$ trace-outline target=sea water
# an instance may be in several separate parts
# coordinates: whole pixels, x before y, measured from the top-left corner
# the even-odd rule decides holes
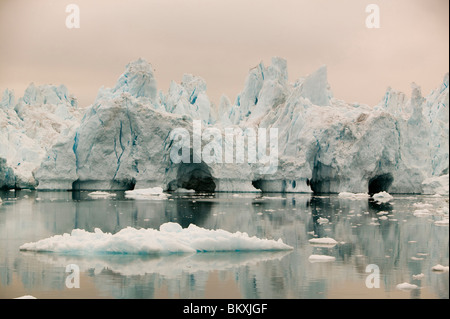
[[[273,298],[281,299],[344,298],[449,298],[449,282],[448,271],[433,271],[435,265],[449,266],[449,225],[444,222],[448,217],[448,197],[441,197],[393,194],[393,198],[384,203],[368,198],[344,198],[337,195],[229,193],[209,194],[179,193],[153,200],[139,200],[127,198],[123,192],[111,192],[114,196],[89,196],[89,192],[45,192],[21,190],[23,191],[0,191],[0,298],[14,298],[29,294],[38,298]],[[288,251],[222,252],[158,255],[109,254],[90,255],[19,251],[19,247],[25,243],[81,229],[91,232],[97,227],[104,232],[115,233],[126,227],[159,229],[166,222],[176,222],[184,228],[192,224],[208,229],[221,229],[231,232],[245,232],[250,236],[276,240],[280,239],[294,248]],[[309,242],[314,238],[333,238],[332,244],[320,244]],[[79,288],[67,283],[75,275],[79,276]],[[405,282],[416,289],[400,289]],[[67,269],[78,269],[80,273],[66,272]]]

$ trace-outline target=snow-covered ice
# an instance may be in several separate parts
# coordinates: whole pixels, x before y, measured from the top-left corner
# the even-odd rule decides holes
[[[205,229],[192,224],[184,229],[177,223],[169,222],[161,225],[159,230],[151,229],[137,229],[130,227],[125,228],[114,234],[102,232],[98,227],[92,233],[81,229],[75,229],[69,234],[57,235],[34,242],[21,245],[19,250],[28,251],[53,252],[58,253],[81,255],[88,254],[139,254],[143,255],[151,254],[187,253],[229,251],[268,251],[289,250],[293,248],[283,243],[281,239],[276,240],[261,239],[241,232],[231,233],[222,229],[214,230]]]

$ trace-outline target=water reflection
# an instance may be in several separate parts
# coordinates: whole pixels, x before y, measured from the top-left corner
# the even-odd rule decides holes
[[[443,218],[439,210],[448,205],[448,198],[439,199],[425,196],[410,197],[398,196],[390,202],[381,204],[370,200],[357,200],[343,199],[336,196],[287,195],[273,194],[263,196],[254,194],[176,195],[167,200],[150,201],[126,199],[120,191],[112,199],[91,199],[86,192],[56,192],[18,191],[0,193],[3,203],[0,207],[0,297],[14,297],[9,291],[18,279],[28,293],[48,292],[48,296],[58,297],[65,290],[65,265],[76,263],[97,289],[97,297],[132,298],[208,298],[222,289],[225,282],[234,288],[228,293],[237,298],[297,298],[358,297],[417,298],[449,298],[448,274],[431,272],[431,267],[437,264],[448,265],[449,257],[448,227],[436,226],[433,221]],[[244,231],[251,236],[273,239],[282,238],[284,242],[294,247],[294,251],[279,253],[231,253],[182,255],[160,257],[114,256],[79,257],[51,254],[19,252],[18,247],[24,243],[67,232],[78,227],[92,232],[96,226],[104,231],[114,233],[127,226],[139,228],[157,228],[167,221],[177,222],[186,227],[192,223],[208,229],[224,229],[231,232]],[[369,263],[380,266],[382,287],[376,291],[365,287],[366,267]],[[420,218],[413,215],[413,203],[426,202],[432,205],[430,217]],[[331,237],[339,242],[336,246],[311,245],[308,240],[317,237]],[[336,261],[329,263],[310,263],[307,258],[313,254],[333,256]],[[409,292],[400,292],[394,288],[401,282],[410,282],[422,288]],[[412,275],[424,273],[423,280],[413,279]]]

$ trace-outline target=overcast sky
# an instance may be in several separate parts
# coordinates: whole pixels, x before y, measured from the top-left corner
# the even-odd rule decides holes
[[[129,62],[141,57],[153,64],[159,88],[166,92],[172,79],[179,83],[184,73],[195,74],[205,79],[208,86],[208,94],[213,102],[218,103],[221,94],[227,94],[233,102],[242,89],[248,71],[262,60],[268,66],[273,55],[287,59],[290,82],[309,74],[322,65],[328,65],[328,79],[335,97],[351,102],[359,102],[373,105],[379,102],[388,86],[410,94],[410,83],[415,82],[421,86],[424,96],[438,86],[449,69],[449,0],[193,0],[0,0],[0,90],[13,89],[17,100],[29,84],[65,84],[71,93],[77,96],[82,107],[91,104],[101,86],[112,87]],[[366,29],[366,6],[372,2],[380,6],[380,29]],[[71,3],[77,4],[80,9],[80,29],[66,29],[66,6]]]

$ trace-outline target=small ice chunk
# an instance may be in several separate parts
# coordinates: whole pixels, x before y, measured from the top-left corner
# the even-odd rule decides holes
[[[335,239],[327,237],[324,237],[320,238],[315,238],[309,239],[309,243],[313,244],[326,245],[335,245],[338,243]]]
[[[412,275],[412,278],[415,280],[420,280],[424,278],[426,276],[422,273],[416,275]]]
[[[421,257],[418,257],[412,256],[411,259],[412,260],[418,261],[423,260],[425,259]]]
[[[308,259],[311,263],[320,262],[330,262],[335,261],[335,257],[326,255],[322,255],[312,254],[314,255],[310,255]]]
[[[164,193],[162,188],[160,187],[153,187],[155,188],[139,189],[125,191],[125,196],[126,198],[139,199],[146,199],[150,200],[157,199],[155,200],[167,199],[168,195]]]
[[[449,219],[447,218],[445,219],[439,220],[434,222],[435,225],[440,226],[449,226]]]
[[[431,271],[440,272],[448,272],[449,270],[449,266],[444,266],[440,264],[438,264],[436,265],[431,268],[433,270]]]
[[[191,189],[179,188],[175,190],[174,193],[195,193],[195,190]]]
[[[419,217],[428,217],[430,215],[430,211],[427,209],[418,209],[420,210],[415,210],[413,214],[414,216]]]
[[[418,289],[419,287],[417,285],[408,283],[406,282],[399,284],[395,287],[399,290],[407,291],[415,289]]]
[[[116,196],[116,194],[112,193],[104,192],[100,191],[96,191],[88,194],[88,196],[92,197],[93,198],[107,198]]]
[[[428,208],[432,208],[433,206],[432,204],[424,203],[418,202],[420,203],[414,203],[413,206],[420,209]]]
[[[361,200],[366,199],[370,197],[370,195],[366,193],[356,193],[346,192],[342,192],[338,194],[339,199],[340,198],[354,200]]]
[[[384,191],[377,193],[372,196],[373,199],[379,202],[387,202],[394,198],[393,197],[393,196],[388,193]]]
[[[16,299],[37,299],[37,298],[31,295],[24,295],[24,296],[13,298]]]
[[[326,218],[319,217],[317,220],[318,223],[321,224],[325,224],[329,223],[329,220]]]

